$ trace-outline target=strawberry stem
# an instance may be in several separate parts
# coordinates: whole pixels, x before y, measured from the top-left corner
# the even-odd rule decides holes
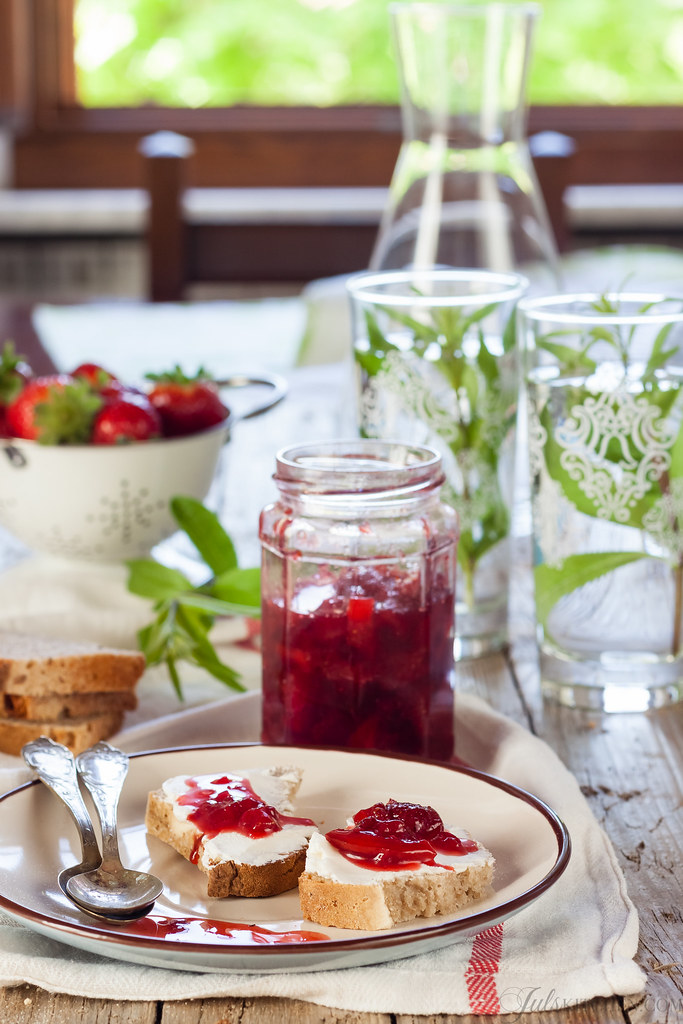
[[[24,381],[21,375],[15,371],[23,361],[23,357],[16,354],[15,347],[13,341],[7,341],[4,346],[0,355],[0,404],[7,405],[17,396],[23,387]]]
[[[204,367],[200,366],[194,376],[189,376],[184,372],[178,363],[172,370],[160,373],[154,373],[150,372],[145,374],[145,379],[155,383],[189,384],[204,381],[214,381],[213,377]]]
[[[51,387],[48,399],[35,405],[35,423],[38,429],[38,439],[41,444],[76,444],[87,443],[90,439],[94,417],[104,404],[102,398],[94,392],[87,382],[78,381],[61,387]]]

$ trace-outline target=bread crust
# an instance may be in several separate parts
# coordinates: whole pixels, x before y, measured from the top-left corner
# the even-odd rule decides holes
[[[145,669],[145,657],[138,652],[100,647],[94,644],[76,643],[12,633],[0,633],[0,692],[26,696],[39,696],[128,691],[133,688]]]
[[[77,643],[33,635],[0,631],[0,751],[19,756],[24,744],[41,736],[46,736],[69,747],[76,755],[97,741],[107,739],[121,728],[124,712],[136,707],[138,701],[133,689],[145,670],[145,657],[138,652],[103,647],[90,643]]]
[[[64,696],[53,695],[39,696],[28,696],[6,693],[0,695],[0,719],[18,719],[38,721],[51,721],[59,725],[74,719],[95,714],[118,712],[136,709],[137,697],[133,691],[119,691],[121,692],[71,694]]]
[[[491,883],[493,872],[493,862],[487,862],[482,865],[472,865],[462,871],[416,872],[394,872],[380,882],[364,885],[345,883],[304,871],[299,879],[299,891],[302,913],[306,920],[326,926],[362,930],[375,930],[386,929],[398,923],[412,919],[452,913],[484,895]]]
[[[22,747],[31,740],[46,736],[66,746],[76,755],[95,743],[108,738],[120,729],[123,719],[123,711],[115,711],[62,722],[40,721],[31,721],[20,719],[0,719],[0,751],[20,756]]]
[[[207,876],[207,896],[223,898],[230,896],[253,897],[257,898],[276,895],[296,887],[298,879],[305,866],[306,846],[283,857],[263,865],[253,865],[229,861],[207,864],[202,861],[203,843],[202,833],[189,821],[181,821],[174,815],[173,804],[161,789],[149,793],[145,821],[147,831],[169,845],[186,859],[193,863]]]

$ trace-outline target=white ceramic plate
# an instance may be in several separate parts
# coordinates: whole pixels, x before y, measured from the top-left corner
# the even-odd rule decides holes
[[[280,932],[303,928],[328,935],[330,940],[272,945],[227,944],[215,934],[200,931],[200,942],[181,935],[162,938],[136,933],[135,926],[102,922],[77,910],[62,894],[56,881],[59,870],[80,860],[80,847],[73,823],[63,804],[39,782],[28,783],[0,798],[0,908],[28,927],[76,947],[118,959],[155,966],[198,971],[279,971],[331,969],[385,961],[422,953],[469,936],[524,909],[554,884],[567,865],[571,845],[565,826],[547,805],[516,787],[475,770],[445,767],[387,756],[327,750],[231,744],[147,752],[132,756],[119,810],[121,856],[126,866],[153,871],[166,885],[152,913],[167,918],[194,918],[261,926]],[[273,764],[296,764],[304,770],[296,813],[313,818],[324,831],[343,825],[347,817],[362,807],[391,798],[434,805],[448,825],[463,825],[496,856],[496,869],[492,894],[454,915],[417,920],[385,931],[359,932],[310,925],[301,920],[297,891],[265,899],[208,899],[203,874],[167,846],[146,834],[143,822],[147,792],[175,774],[220,773]]]

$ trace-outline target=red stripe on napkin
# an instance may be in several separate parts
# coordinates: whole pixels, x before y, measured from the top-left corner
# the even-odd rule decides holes
[[[465,973],[465,977],[471,1013],[497,1014],[501,1011],[496,982],[496,976],[499,970],[502,948],[503,924],[500,923],[475,936],[471,954]]]

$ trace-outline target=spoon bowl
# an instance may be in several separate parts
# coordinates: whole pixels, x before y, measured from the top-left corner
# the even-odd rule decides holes
[[[112,918],[130,919],[146,915],[152,908],[155,901],[164,889],[159,879],[147,873],[123,868],[114,872],[107,870],[101,866],[95,869],[71,875],[65,882],[67,896],[83,909],[101,916]]]

